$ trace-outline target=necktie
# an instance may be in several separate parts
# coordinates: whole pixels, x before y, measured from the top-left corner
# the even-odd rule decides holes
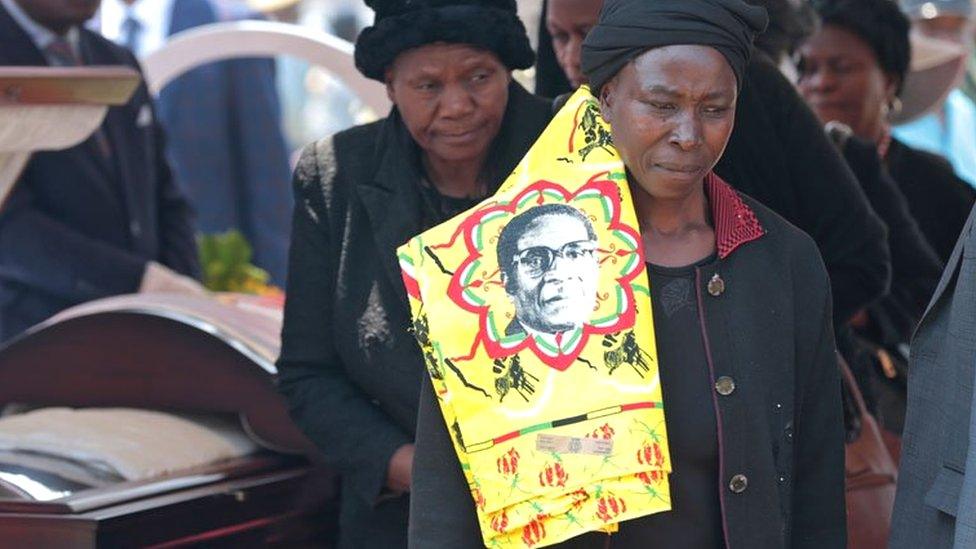
[[[46,55],[50,63],[55,66],[66,67],[70,67],[82,65],[81,59],[78,56],[68,40],[62,37],[58,37],[45,48]],[[102,128],[98,128],[92,135],[99,153],[101,154],[104,159],[110,159],[112,155],[111,146]]]
[[[52,65],[66,67],[77,66],[82,64],[68,40],[62,37],[58,37],[47,46],[45,50],[48,59]]]
[[[138,47],[143,29],[143,24],[129,13],[126,17],[121,26],[121,44],[138,55],[139,49]]]

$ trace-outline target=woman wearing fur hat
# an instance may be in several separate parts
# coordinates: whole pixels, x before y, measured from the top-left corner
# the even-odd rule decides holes
[[[582,48],[582,67],[625,167],[648,266],[652,308],[653,321],[671,467],[669,511],[648,510],[621,522],[610,520],[628,511],[643,493],[635,486],[609,495],[602,485],[580,492],[579,477],[598,476],[605,464],[635,459],[615,451],[620,438],[608,433],[603,456],[583,449],[583,441],[556,451],[540,437],[539,417],[524,414],[512,427],[517,437],[536,435],[536,447],[514,457],[523,461],[549,451],[586,465],[583,475],[558,477],[563,493],[546,494],[533,520],[505,514],[540,492],[535,486],[552,484],[545,469],[538,478],[512,476],[512,496],[490,502],[491,519],[481,520],[486,503],[478,486],[470,487],[454,448],[431,384],[424,386],[418,421],[409,547],[464,549],[486,545],[484,539],[522,539],[499,547],[644,548],[648,547],[741,548],[845,547],[844,454],[839,375],[831,321],[831,298],[826,270],[812,239],[756,201],[736,191],[712,172],[728,143],[754,36],[765,27],[765,10],[737,0],[608,0]],[[563,438],[581,441],[589,435],[561,420]],[[595,499],[600,522],[579,510]],[[515,436],[492,439],[491,444],[514,445]],[[500,459],[498,475],[506,480],[511,468]],[[608,481],[616,488],[627,476]]]
[[[295,208],[281,355],[278,361],[280,390],[289,403],[292,417],[341,475],[340,547],[405,547],[415,425],[423,359],[412,335],[407,332],[410,314],[394,250],[416,234],[468,208],[493,192],[518,162],[550,119],[550,103],[533,97],[511,79],[511,70],[530,67],[535,59],[512,0],[366,0],[377,13],[374,25],[364,30],[356,42],[355,63],[363,74],[384,83],[394,107],[385,119],[344,131],[306,147],[294,177]]]

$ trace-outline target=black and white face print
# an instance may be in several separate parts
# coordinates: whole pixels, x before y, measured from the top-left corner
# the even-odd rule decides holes
[[[546,204],[528,210],[513,218],[505,227],[499,237],[497,251],[505,289],[515,308],[516,317],[506,330],[507,334],[529,331],[551,334],[569,331],[580,327],[589,320],[594,308],[599,280],[599,263],[597,257],[598,239],[591,222],[580,210],[565,204]]]

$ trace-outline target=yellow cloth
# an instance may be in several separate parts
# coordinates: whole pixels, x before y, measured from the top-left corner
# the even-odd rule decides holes
[[[486,547],[545,547],[592,530],[615,531],[618,522],[671,509],[667,474],[671,472],[645,262],[625,173],[595,99],[584,87],[567,102],[497,193],[473,209],[412,239],[398,251],[414,319],[413,329],[423,351],[443,415],[475,502]],[[564,300],[534,316],[531,303],[518,310],[511,295],[541,280],[548,281],[539,296],[561,295]],[[503,229],[518,216],[541,205],[549,211],[513,234],[522,235],[506,248]],[[578,322],[549,334],[544,323],[570,317],[571,310],[582,311]],[[504,265],[500,266],[496,248],[502,247]],[[589,219],[593,241],[581,218]],[[567,204],[583,216],[567,214]],[[546,240],[549,252],[536,243]]]

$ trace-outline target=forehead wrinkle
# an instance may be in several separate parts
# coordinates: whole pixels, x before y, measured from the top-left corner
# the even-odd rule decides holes
[[[727,99],[731,100],[734,94],[725,90],[715,89],[710,86],[701,91],[692,90],[689,94],[679,89],[660,84],[656,84],[646,88],[642,88],[643,92],[650,95],[663,95],[670,98],[677,99],[690,99],[694,101],[708,101],[723,100]]]
[[[696,101],[704,101],[724,99],[734,99],[736,95],[735,79],[733,74],[730,82],[723,82],[725,75],[723,70],[712,78],[703,80],[693,80],[678,69],[676,72],[662,67],[653,67],[648,74],[642,75],[635,65],[631,69],[634,78],[633,82],[638,93],[647,95],[658,94],[677,99],[690,99]]]

